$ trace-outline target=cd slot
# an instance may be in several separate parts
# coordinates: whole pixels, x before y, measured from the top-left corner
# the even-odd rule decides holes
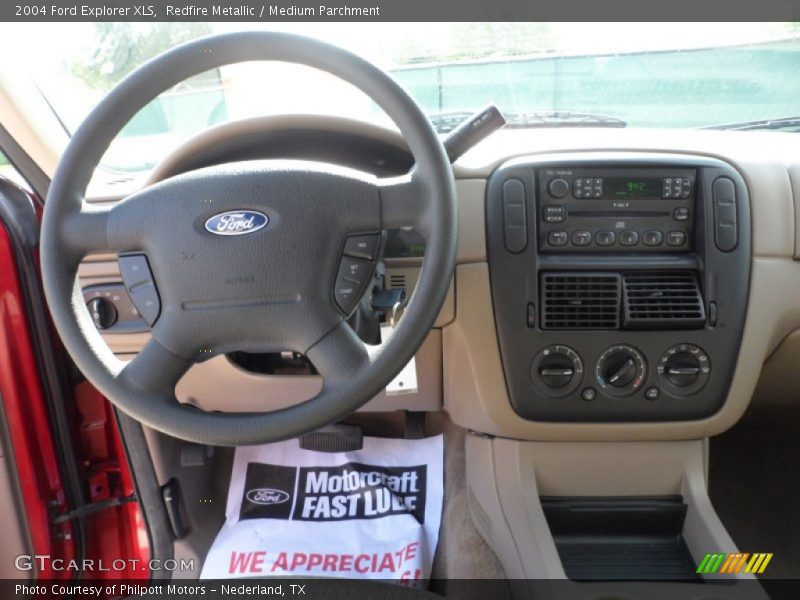
[[[596,217],[625,218],[642,218],[665,217],[670,217],[670,211],[646,211],[624,210],[612,210],[608,211],[588,210],[568,210],[568,216],[596,218]]]

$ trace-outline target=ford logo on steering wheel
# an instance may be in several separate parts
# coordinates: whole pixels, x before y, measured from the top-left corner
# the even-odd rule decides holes
[[[263,228],[268,224],[269,220],[267,216],[261,212],[248,210],[234,210],[216,214],[209,218],[205,223],[205,229],[209,232],[216,235],[231,236],[243,235],[255,232]]]

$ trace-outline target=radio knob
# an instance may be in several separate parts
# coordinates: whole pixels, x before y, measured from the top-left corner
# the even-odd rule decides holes
[[[550,181],[548,185],[548,190],[550,195],[555,198],[560,199],[566,196],[569,191],[569,183],[565,180],[561,178],[557,178]]]

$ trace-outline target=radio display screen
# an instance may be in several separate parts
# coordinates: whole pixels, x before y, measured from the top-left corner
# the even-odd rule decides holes
[[[605,177],[603,181],[603,196],[611,199],[620,198],[628,199],[643,198],[661,198],[662,194],[662,178],[658,177],[645,177],[637,178],[615,177]]]

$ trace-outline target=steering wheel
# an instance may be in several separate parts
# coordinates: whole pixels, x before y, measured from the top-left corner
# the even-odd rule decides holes
[[[398,374],[422,343],[443,304],[454,268],[457,239],[457,209],[452,171],[441,143],[422,110],[390,76],[352,53],[315,40],[283,33],[247,32],[208,37],[179,46],[136,69],[101,101],[74,134],[58,166],[45,205],[41,238],[41,260],[45,293],[59,336],[80,370],[118,409],[148,426],[174,437],[199,443],[230,446],[271,442],[295,437],[341,419],[365,403]],[[407,176],[383,179],[321,162],[251,161],[216,166],[186,173],[141,190],[110,207],[91,206],[84,200],[88,183],[105,150],[127,121],[160,93],[194,75],[231,63],[257,60],[282,61],[310,66],[333,74],[362,90],[391,117],[404,136],[417,164]],[[193,363],[236,350],[250,352],[295,351],[306,355],[324,379],[318,396],[285,409],[261,413],[211,413],[177,402],[174,385]],[[343,306],[337,279],[351,274],[357,280],[374,268],[374,260],[345,257],[347,238],[410,225],[426,238],[426,253],[414,294],[390,339],[378,347],[366,347],[346,321],[352,306]],[[78,263],[89,253],[115,253],[138,260],[141,287],[160,305],[148,342],[134,359],[125,363],[114,356],[91,321],[77,278]]]

